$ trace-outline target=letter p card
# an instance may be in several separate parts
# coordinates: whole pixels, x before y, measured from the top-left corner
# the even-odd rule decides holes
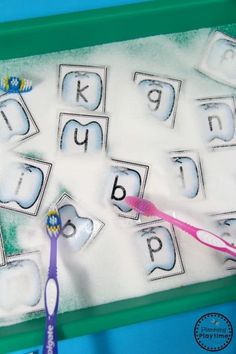
[[[110,198],[112,203],[118,211],[119,216],[121,216],[137,220],[139,215],[137,212],[130,208],[124,200],[127,195],[142,197],[144,193],[148,172],[149,167],[145,165],[114,160],[111,168],[109,186],[109,192]]]
[[[143,257],[143,261],[148,280],[155,280],[168,277],[173,276],[184,273],[183,265],[173,227],[168,223],[161,221],[152,222],[139,225],[137,232],[138,238],[138,242],[141,254]]]

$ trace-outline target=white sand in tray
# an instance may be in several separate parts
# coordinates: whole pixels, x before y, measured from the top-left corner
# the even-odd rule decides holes
[[[177,237],[185,270],[184,274],[151,282],[147,281],[134,234],[135,222],[116,216],[105,197],[108,171],[110,164],[110,158],[141,163],[151,166],[144,194],[159,202],[159,206],[173,214],[206,229],[212,227],[208,214],[234,209],[236,197],[235,181],[236,175],[236,166],[233,162],[236,156],[236,149],[212,153],[206,149],[202,140],[193,107],[193,98],[232,95],[235,90],[207,78],[194,69],[200,59],[210,30],[201,30],[189,33],[154,37],[40,56],[6,61],[0,63],[1,73],[12,73],[32,79],[34,84],[33,92],[23,95],[25,101],[40,129],[40,133],[17,146],[16,151],[23,153],[33,152],[37,156],[53,164],[52,172],[38,217],[27,217],[28,222],[18,228],[17,236],[20,247],[26,251],[41,250],[43,274],[47,274],[49,251],[49,241],[43,226],[44,215],[51,202],[59,198],[59,187],[64,187],[75,198],[81,201],[91,213],[103,221],[105,226],[94,242],[77,253],[69,252],[59,247],[59,256],[58,265],[60,288],[60,311],[66,311],[138,296],[195,283],[231,275],[234,271],[227,271],[223,265],[224,255],[204,247],[182,233],[178,232]],[[64,106],[57,96],[58,68],[60,63],[67,64],[90,65],[104,65],[108,67],[106,112],[110,118],[108,142],[108,155],[98,155],[64,156],[57,151],[57,139],[59,112],[76,112],[76,108]],[[133,75],[135,71],[166,76],[183,80],[174,130],[167,128],[163,123],[148,115],[143,106],[141,97],[133,81]],[[177,150],[197,150],[201,157],[207,199],[187,200],[181,197],[170,167],[168,152]],[[185,42],[180,41],[185,36]],[[2,315],[0,306],[0,319]]]

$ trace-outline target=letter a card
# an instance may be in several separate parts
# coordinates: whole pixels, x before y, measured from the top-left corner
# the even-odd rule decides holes
[[[108,125],[109,118],[104,116],[86,115],[79,114],[61,113],[59,121],[58,140],[59,150],[64,153],[76,154],[79,153],[91,153],[102,152],[106,150],[107,143]]]
[[[116,160],[112,160],[112,164],[110,172],[109,183],[109,197],[116,210],[118,211],[118,215],[120,216],[137,220],[139,216],[139,214],[127,205],[127,204],[124,200],[126,196],[130,195],[132,196],[143,197],[149,168],[148,166],[140,164]]]

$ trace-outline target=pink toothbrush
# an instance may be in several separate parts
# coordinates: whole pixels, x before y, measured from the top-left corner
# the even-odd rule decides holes
[[[174,225],[187,233],[192,236],[198,241],[203,244],[216,250],[224,252],[229,254],[234,257],[236,257],[236,247],[232,246],[230,243],[208,231],[194,227],[163,212],[156,208],[156,206],[151,202],[145,199],[140,198],[132,196],[126,196],[125,200],[127,204],[138,212],[146,216],[156,216]]]

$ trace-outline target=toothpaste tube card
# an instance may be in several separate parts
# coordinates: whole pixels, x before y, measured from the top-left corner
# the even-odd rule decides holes
[[[59,212],[62,224],[62,229],[61,236],[59,242],[63,243],[63,248],[66,247],[75,252],[80,250],[83,247],[93,241],[104,227],[104,223],[97,218],[91,215],[80,202],[76,201],[71,197],[68,194],[64,193],[61,197],[56,204]]]
[[[177,151],[175,152],[171,152],[170,155],[173,167],[173,171],[175,178],[177,184],[176,184],[182,196],[189,199],[197,199],[205,197],[203,176],[201,164],[200,159],[197,152],[191,151]]]
[[[198,67],[198,70],[210,77],[220,82],[227,84],[231,86],[236,87],[236,39],[218,31],[214,31],[209,37],[207,45],[201,61]]]
[[[1,177],[0,184],[0,207],[19,212],[31,215],[37,215],[44,193],[48,180],[52,164],[34,159],[19,157],[7,165]]]
[[[5,94],[0,97],[0,143],[10,142],[11,143],[18,143],[31,137],[39,132],[39,130],[26,104],[20,94]]]
[[[149,167],[148,166],[130,162],[116,160],[112,160],[112,165],[110,169],[108,184],[108,196],[110,200],[118,214],[120,216],[137,220],[139,216],[139,213],[129,207],[125,201],[125,197],[128,195],[132,196],[143,197],[147,179]]]
[[[156,221],[154,222],[145,223],[139,225],[137,229],[137,240],[139,249],[143,259],[143,263],[146,275],[148,280],[157,280],[163,278],[179,275],[184,273],[184,269],[182,261],[173,226],[166,222],[162,221]]]
[[[94,66],[72,65],[67,65],[61,64],[59,67],[59,77],[58,81],[59,95],[64,103],[67,105],[74,106],[78,108],[92,112],[105,112],[106,88],[107,75],[107,71],[106,67]]]
[[[134,80],[138,87],[143,97],[144,101],[143,101],[146,107],[148,112],[159,121],[164,123],[167,127],[173,128],[174,126],[180,91],[182,82],[179,80],[156,75],[147,74],[138,72],[136,72],[134,76]]]
[[[109,118],[104,116],[86,115],[76,114],[62,113],[60,114],[59,127],[58,139],[59,147],[60,151],[64,153],[76,154],[87,153],[91,153],[102,152],[106,151],[107,144],[108,124]]]
[[[228,242],[232,244],[234,246],[236,246],[236,211],[231,211],[233,212],[228,212],[219,214],[215,214],[211,216],[217,228],[217,234]],[[225,268],[229,270],[236,270],[236,258],[233,257],[225,254],[224,263]]]
[[[227,96],[229,97],[209,98],[205,98],[196,100],[197,110],[197,119],[199,122],[202,136],[204,141],[208,147],[214,149],[226,147],[236,146],[236,135],[235,131],[236,119],[236,113],[235,100],[233,96]]]

